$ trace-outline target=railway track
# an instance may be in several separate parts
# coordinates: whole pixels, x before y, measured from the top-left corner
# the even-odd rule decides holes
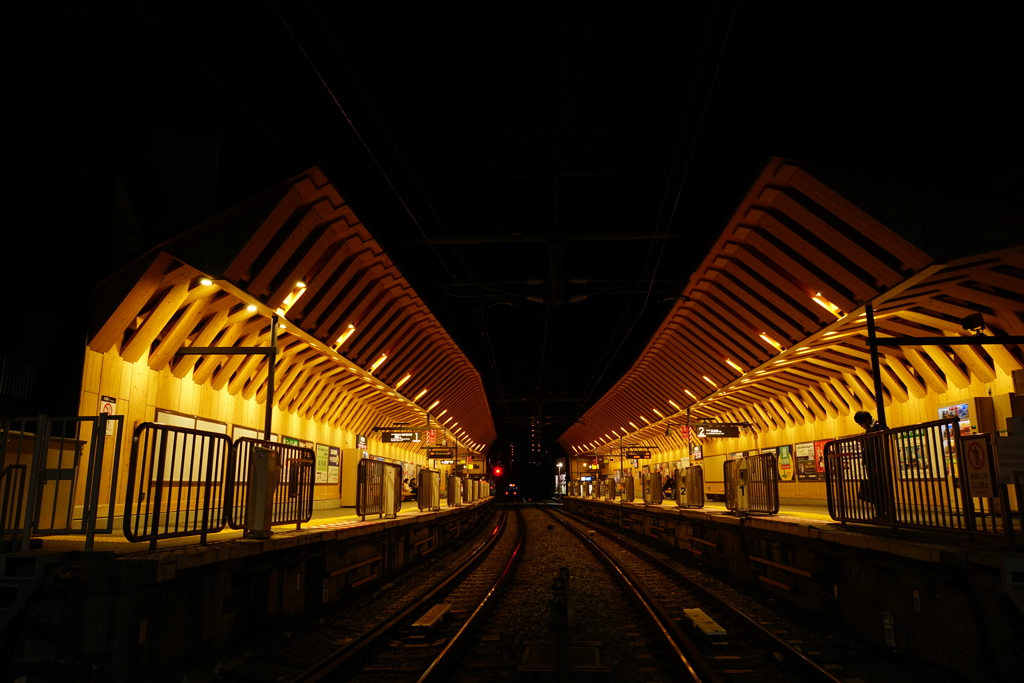
[[[261,678],[268,681],[344,681],[348,683],[485,683],[489,681],[559,680],[613,680],[619,683],[686,681],[697,683],[746,682],[847,683],[851,681],[915,681],[923,678],[896,671],[894,676],[863,675],[851,658],[855,645],[836,632],[831,652],[827,644],[834,631],[820,627],[818,635],[802,635],[799,628],[739,600],[742,610],[696,584],[677,567],[613,530],[606,530],[557,508],[515,505],[492,527],[489,543],[479,545],[460,567],[420,596],[359,633],[299,676]],[[358,631],[358,618],[350,625]]]
[[[378,681],[425,681],[438,679],[457,656],[461,645],[493,604],[494,598],[511,576],[525,543],[525,530],[516,507],[512,513],[507,509],[486,545],[423,595],[403,606],[378,625],[346,643],[319,662],[292,679],[292,683],[310,683],[314,681],[345,681],[351,683],[374,683]]]
[[[808,655],[808,650],[817,654],[814,644],[785,640],[786,630],[758,621],[621,535],[610,532],[562,511],[556,512],[547,512],[573,530],[581,541],[592,545],[596,552],[606,556],[628,583],[635,584],[639,595],[648,603],[652,618],[664,636],[672,641],[689,663],[693,679],[708,683],[744,673],[743,681],[799,681],[835,683],[848,679],[848,675],[838,679],[834,671],[841,669],[839,664],[816,660]]]

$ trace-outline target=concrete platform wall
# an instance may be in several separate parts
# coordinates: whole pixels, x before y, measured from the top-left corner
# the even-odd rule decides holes
[[[973,681],[1020,680],[1024,675],[1024,615],[1006,590],[1004,565],[1022,554],[972,547],[945,545],[896,539],[883,534],[842,530],[826,524],[788,523],[773,518],[746,518],[613,503],[575,498],[564,498],[566,509],[683,550],[707,565],[756,584],[780,598],[793,601],[882,646],[886,645],[885,614],[892,614],[896,650],[918,659],[938,663],[953,669]]]
[[[217,652],[261,628],[293,618],[323,604],[352,598],[356,591],[371,589],[375,582],[414,566],[424,555],[458,542],[482,523],[491,510],[490,499],[470,506],[405,517],[381,523],[328,530],[308,530],[279,533],[267,541],[243,540],[176,548],[116,557],[111,553],[68,553],[62,564],[53,570],[25,608],[3,631],[3,650],[17,660],[32,663],[85,660],[99,664],[118,681],[143,680],[198,656]]]

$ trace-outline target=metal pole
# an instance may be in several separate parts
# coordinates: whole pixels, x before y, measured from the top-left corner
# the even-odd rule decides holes
[[[691,422],[691,406],[688,406],[686,410],[687,434],[687,462],[692,464],[692,435],[689,423]]]
[[[276,314],[271,317],[270,346],[273,350],[267,355],[269,365],[268,369],[267,390],[264,435],[264,441],[271,441],[272,418],[274,403],[274,394],[275,382],[278,317]]]
[[[867,325],[868,341],[876,402],[876,408],[877,420],[881,429],[887,429],[881,376],[874,319],[873,305],[869,302],[865,308]]]

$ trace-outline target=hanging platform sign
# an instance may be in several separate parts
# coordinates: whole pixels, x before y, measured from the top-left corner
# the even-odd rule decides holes
[[[382,443],[419,443],[421,440],[421,433],[418,431],[381,430],[381,439]]]
[[[454,448],[427,448],[427,458],[455,458],[456,453]]]
[[[651,451],[629,451],[624,454],[625,458],[636,459],[651,459]]]
[[[725,425],[711,423],[707,424],[701,424],[693,427],[693,434],[698,438],[737,438],[739,435],[739,427],[734,425]]]

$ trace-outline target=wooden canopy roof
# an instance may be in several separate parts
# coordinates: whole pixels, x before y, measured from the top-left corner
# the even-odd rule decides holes
[[[181,347],[256,347],[269,345],[272,314],[280,318],[274,401],[280,409],[363,433],[399,421],[422,425],[427,409],[463,443],[483,452],[496,435],[480,375],[433,316],[322,171],[316,167],[165,244],[97,288],[98,305],[88,346],[101,354],[117,345],[122,358],[133,363],[144,358],[153,371],[168,368],[178,378],[192,373],[193,381],[264,402],[269,366],[265,355],[175,355]]]
[[[944,219],[936,230],[907,218],[917,216],[894,198],[891,183],[872,196],[863,180],[777,158],[769,162],[687,284],[680,299],[628,373],[558,440],[567,453],[604,452],[623,444],[647,443],[667,448],[684,445],[677,429],[666,435],[666,424],[682,422],[688,406],[694,419],[751,423],[760,428],[779,428],[875,407],[863,307],[873,301],[878,336],[966,336],[959,320],[968,314],[982,312],[989,334],[1024,335],[1024,213],[1017,207],[985,205],[984,211],[967,211],[970,201],[946,201],[958,210],[929,207]],[[1019,345],[882,347],[881,372],[886,404],[969,384],[971,374],[992,382],[996,365],[1008,373],[1024,366]],[[838,185],[872,205],[871,214],[836,191]],[[895,224],[913,224],[899,233],[871,215],[886,215]],[[936,257],[958,253],[962,256],[939,263]],[[921,200],[920,193],[909,198],[910,205]]]

